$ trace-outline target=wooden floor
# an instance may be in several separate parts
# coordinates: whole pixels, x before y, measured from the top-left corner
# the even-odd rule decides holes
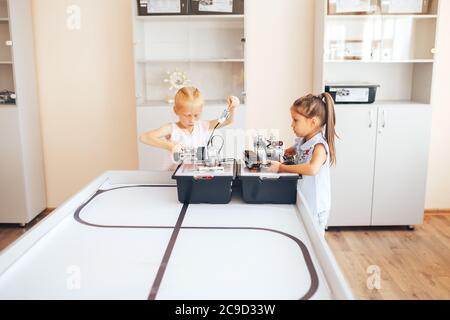
[[[415,231],[408,231],[402,228],[364,229],[335,229],[327,232],[326,239],[350,285],[356,299],[450,299],[450,215],[446,214],[433,215],[427,214],[423,225],[417,227]],[[0,225],[0,250],[4,249],[50,213],[50,211],[46,211],[39,216],[26,228],[21,228],[16,226]],[[377,266],[380,271],[380,289],[369,290],[366,283],[369,276],[367,271],[370,266]]]
[[[48,209],[39,215],[31,222],[24,228],[17,225],[0,224],[0,251],[7,247],[13,242],[19,238],[34,226],[47,216],[54,210]]]
[[[331,230],[327,232],[326,239],[351,287],[355,298],[360,299],[450,299],[450,214],[433,215],[427,214],[423,226],[417,226],[415,231],[409,231],[404,228],[362,229],[349,229]],[[368,271],[369,266],[377,266],[380,271],[380,290],[368,290],[367,281],[369,276]],[[373,271],[369,270],[373,276]]]

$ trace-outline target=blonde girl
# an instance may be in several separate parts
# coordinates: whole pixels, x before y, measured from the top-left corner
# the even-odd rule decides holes
[[[201,115],[203,110],[204,102],[202,95],[198,89],[193,87],[184,87],[177,92],[173,109],[179,120],[174,123],[168,123],[157,129],[148,132],[139,137],[142,143],[169,151],[170,155],[166,160],[165,169],[171,170],[176,167],[173,161],[173,154],[179,152],[187,148],[192,148],[205,147],[209,138],[210,131],[215,128],[222,128],[233,123],[235,108],[239,103],[238,97],[228,97],[228,110],[230,114],[229,118],[223,123],[218,123],[218,120],[201,120]]]

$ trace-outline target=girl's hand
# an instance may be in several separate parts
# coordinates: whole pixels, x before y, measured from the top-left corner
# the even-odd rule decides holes
[[[230,96],[227,98],[228,108],[229,112],[234,111],[235,108],[240,105],[240,99],[234,96]]]
[[[171,151],[172,154],[179,153],[181,153],[184,147],[182,144],[177,144],[173,146],[170,151]]]
[[[284,155],[287,156],[293,156],[297,154],[295,153],[297,153],[295,148],[293,147],[286,149]]]
[[[277,161],[270,161],[270,166],[267,168],[266,169],[267,172],[272,173],[278,173],[279,171],[279,170],[281,163]]]

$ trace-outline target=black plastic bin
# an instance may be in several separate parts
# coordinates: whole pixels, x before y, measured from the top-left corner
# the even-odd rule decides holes
[[[211,204],[227,204],[231,201],[233,181],[235,180],[236,174],[236,165],[234,161],[233,162],[228,164],[228,165],[232,166],[229,171],[233,171],[230,174],[222,175],[202,173],[203,174],[181,175],[179,174],[183,167],[183,163],[179,166],[172,177],[177,183],[178,199],[181,203],[198,204],[204,203]]]
[[[243,201],[250,204],[296,204],[297,200],[297,189],[298,181],[301,177],[299,175],[291,174],[270,175],[261,173],[251,173],[245,168],[245,165],[241,165],[239,179],[241,183]]]
[[[349,85],[341,84],[343,85],[335,84],[327,84],[325,87],[325,91],[331,95],[333,99],[336,104],[371,104],[375,102],[377,90],[380,86],[373,84]],[[361,95],[361,93],[353,96],[352,92],[355,89],[360,91],[363,90],[367,90],[367,95]]]

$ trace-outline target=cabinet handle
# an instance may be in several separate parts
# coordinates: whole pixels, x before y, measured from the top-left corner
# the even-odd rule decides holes
[[[373,110],[370,110],[369,113],[369,128],[372,128],[373,126]]]
[[[382,116],[381,123],[381,128],[379,130],[380,135],[386,127],[387,123],[386,116],[386,110],[382,110],[381,118]]]
[[[5,45],[11,47],[13,43],[11,40],[7,40],[5,43]]]

